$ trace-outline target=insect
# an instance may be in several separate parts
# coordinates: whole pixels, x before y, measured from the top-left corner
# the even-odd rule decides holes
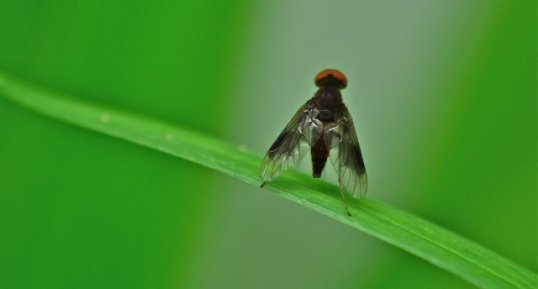
[[[339,189],[347,214],[351,217],[344,193],[345,190],[355,198],[362,198],[367,192],[367,176],[364,162],[358,140],[350,113],[342,101],[341,90],[347,86],[347,79],[343,73],[335,69],[325,69],[317,74],[314,81],[318,88],[314,96],[303,105],[299,109],[271,146],[261,163],[261,175],[263,182],[261,187],[278,176],[286,169],[298,163],[309,149],[312,162],[312,176],[319,179],[329,158],[338,176]]]

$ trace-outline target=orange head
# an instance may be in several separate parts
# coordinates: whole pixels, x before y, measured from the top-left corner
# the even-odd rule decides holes
[[[329,84],[336,85],[341,89],[345,88],[347,85],[347,79],[345,75],[341,72],[339,70],[333,69],[324,69],[316,75],[315,79],[315,83],[318,87]]]

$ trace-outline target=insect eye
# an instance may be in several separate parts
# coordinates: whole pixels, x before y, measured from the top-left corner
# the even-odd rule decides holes
[[[325,69],[318,73],[315,78],[315,84],[319,87],[325,82],[333,80],[334,81],[338,84],[341,89],[345,88],[347,85],[347,79],[345,75],[341,72],[339,70],[333,69]]]

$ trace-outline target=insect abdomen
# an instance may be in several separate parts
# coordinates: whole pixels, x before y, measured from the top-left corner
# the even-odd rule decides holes
[[[325,144],[324,139],[323,137],[320,137],[317,141],[311,148],[311,157],[312,161],[313,177],[316,178],[320,178],[328,157],[329,153]]]

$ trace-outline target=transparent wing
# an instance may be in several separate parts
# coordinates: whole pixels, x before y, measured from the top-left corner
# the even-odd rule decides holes
[[[309,135],[316,130],[312,128],[315,123],[311,121],[308,113],[312,103],[312,99],[304,104],[296,113],[285,128],[280,134],[272,145],[262,161],[261,166],[261,176],[264,183],[269,181],[280,175],[284,170],[298,163],[307,151],[308,144],[311,140],[312,136]],[[307,134],[309,139],[308,142],[303,133]]]
[[[352,119],[346,107],[344,107],[339,118],[339,122],[326,128],[324,135],[328,148],[335,148],[330,155],[332,164],[338,175],[339,179],[339,183],[341,190],[345,190],[355,198],[360,198],[364,197],[367,191],[367,176],[364,162]]]

